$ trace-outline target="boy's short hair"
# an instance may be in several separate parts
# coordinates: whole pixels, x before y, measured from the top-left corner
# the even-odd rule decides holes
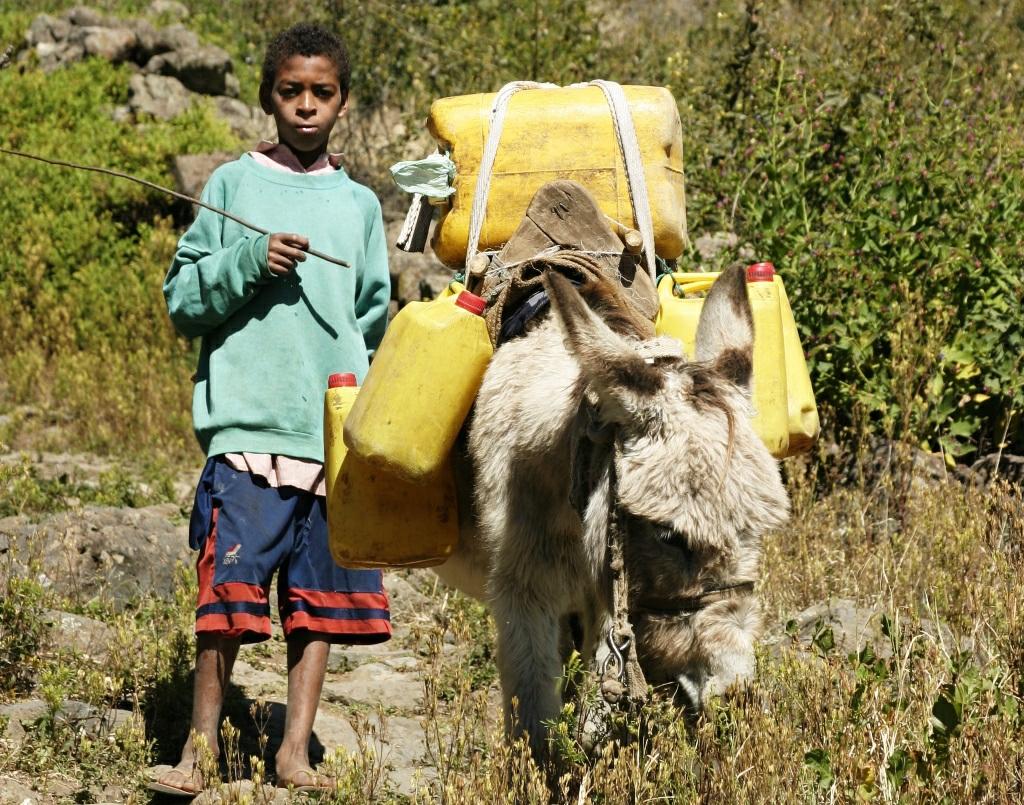
[[[347,49],[339,37],[322,27],[311,23],[299,23],[276,35],[268,45],[263,63],[260,90],[261,96],[269,92],[273,87],[279,65],[285,60],[295,55],[307,56],[323,56],[331,60],[337,68],[340,89],[343,99],[348,97],[350,86],[350,67]]]

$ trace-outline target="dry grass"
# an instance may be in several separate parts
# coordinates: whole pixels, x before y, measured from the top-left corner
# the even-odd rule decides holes
[[[385,774],[380,730],[372,719],[356,717],[359,751],[337,753],[331,761],[341,781],[332,802],[558,803],[563,802],[1017,802],[1024,796],[1024,617],[1019,582],[1024,566],[1024,505],[1019,491],[1000,484],[986,489],[905,480],[909,475],[884,471],[875,482],[833,487],[820,481],[825,464],[788,464],[794,513],[790,526],[767,540],[761,591],[776,644],[759,650],[757,680],[747,689],[720,700],[693,726],[667,703],[655,701],[636,718],[620,718],[617,729],[625,742],[603,741],[596,750],[586,750],[577,730],[580,712],[593,711],[596,695],[591,677],[573,668],[579,692],[553,727],[555,764],[540,770],[520,745],[509,745],[502,735],[493,658],[494,626],[480,605],[437,589],[433,617],[418,617],[411,636],[421,656],[427,748],[437,775],[424,775],[419,794],[397,794]],[[191,591],[184,580],[176,603],[118,615],[92,612],[115,625],[122,649],[108,668],[85,670],[72,656],[25,653],[11,631],[0,630],[0,652],[15,651],[44,699],[78,698],[103,706],[131,702],[147,718],[149,740],[182,727],[160,702],[187,698]],[[128,799],[140,800],[148,737],[130,729],[102,747],[64,733],[45,719],[19,753],[2,765],[6,772],[76,779],[84,784],[128,783]],[[845,598],[877,613],[885,631],[860,652],[837,647],[824,627],[809,641],[786,636],[784,627],[793,614],[829,598]],[[17,626],[20,635],[32,634],[31,621],[48,602],[45,592],[19,581],[2,612],[5,626]],[[238,776],[260,776],[263,766],[236,758],[227,771],[226,801],[260,801],[260,790],[235,786]]]
[[[791,614],[828,597],[844,597],[884,612],[889,645],[845,655],[821,639],[810,650],[762,650],[755,684],[719,702],[691,729],[669,705],[655,703],[629,725],[634,739],[623,747],[607,744],[590,759],[573,740],[574,711],[568,707],[556,743],[560,760],[553,774],[539,772],[517,747],[509,747],[497,731],[486,695],[466,679],[446,707],[437,708],[438,732],[459,736],[444,748],[442,802],[592,802],[963,801],[1016,802],[1024,795],[1024,746],[1021,702],[1024,649],[1020,582],[1024,517],[1019,490],[1000,487],[984,490],[949,484],[895,490],[891,475],[883,476],[877,486],[815,493],[804,472],[790,482],[795,508],[792,526],[768,542],[762,588],[770,623],[784,623]],[[947,626],[948,630],[922,629],[922,619]],[[557,779],[549,792],[544,777]]]

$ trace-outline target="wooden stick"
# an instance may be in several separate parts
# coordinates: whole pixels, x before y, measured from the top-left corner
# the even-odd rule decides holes
[[[63,167],[99,173],[113,176],[119,178],[126,179],[192,203],[230,219],[243,226],[262,235],[271,234],[268,230],[255,225],[227,211],[189,196],[148,181],[116,170],[99,167],[82,165],[65,161],[47,158],[10,149],[0,147],[0,153],[21,157]],[[347,268],[351,266],[346,261],[336,258],[308,247],[306,252],[330,263]]]

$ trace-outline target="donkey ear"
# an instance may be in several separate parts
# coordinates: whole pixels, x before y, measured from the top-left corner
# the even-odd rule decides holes
[[[747,294],[745,269],[741,266],[733,266],[725,271],[714,283],[703,304],[696,334],[696,360],[710,362],[717,371],[740,387],[749,389],[752,377],[753,337],[754,337],[752,312]]]
[[[615,333],[589,307],[571,282],[556,272],[547,272],[544,281],[555,316],[564,333],[568,349],[580,365],[584,379],[590,383],[599,396],[605,399],[612,398],[628,413],[632,413],[649,397],[662,389],[665,379],[662,372],[645,361],[627,341]]]

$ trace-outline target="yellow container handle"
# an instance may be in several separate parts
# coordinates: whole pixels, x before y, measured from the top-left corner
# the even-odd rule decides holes
[[[674,272],[670,274],[674,288],[678,295],[707,292],[716,279],[720,276],[720,272]]]

